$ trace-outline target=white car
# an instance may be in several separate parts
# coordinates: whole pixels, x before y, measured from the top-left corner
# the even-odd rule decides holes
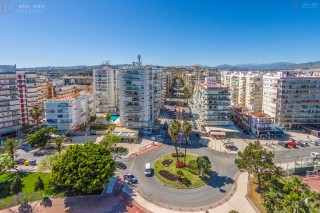
[[[311,152],[310,156],[316,158],[316,157],[320,157],[320,153],[316,152]]]

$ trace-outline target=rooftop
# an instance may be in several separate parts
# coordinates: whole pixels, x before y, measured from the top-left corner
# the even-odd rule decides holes
[[[267,114],[260,112],[251,112],[250,114],[253,116],[260,118],[271,118],[271,116]]]

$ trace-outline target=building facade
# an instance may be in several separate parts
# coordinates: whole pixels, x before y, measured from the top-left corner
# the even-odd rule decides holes
[[[280,72],[275,75],[265,75],[263,79],[263,106],[262,108],[263,112],[275,118],[275,124],[281,128],[290,129],[296,129],[304,125],[308,125],[320,127],[320,76],[309,76],[297,75],[292,72]]]
[[[16,65],[0,65],[0,135],[5,135],[10,133],[17,132],[20,128],[20,119],[21,121],[20,109],[19,94],[17,86],[16,69]]]
[[[136,129],[140,129],[147,134],[151,133],[154,123],[156,119],[160,113],[162,93],[161,85],[163,81],[161,73],[162,73],[162,69],[151,66],[144,66],[140,62],[136,63],[133,63],[133,66],[123,67],[120,71],[120,115],[121,124],[126,127]]]
[[[86,124],[89,120],[91,115],[95,115],[95,97],[90,93],[86,93],[82,91],[68,94],[62,97],[46,101],[45,104],[45,115],[46,121],[48,126],[51,126],[55,128],[60,131],[74,130],[81,126],[81,125]]]
[[[20,106],[21,118],[21,124],[22,126],[27,125],[35,125],[39,122],[35,120],[30,116],[30,111],[34,107],[39,107],[41,110],[43,107],[43,86],[38,75],[36,73],[32,73],[23,71],[18,71],[17,74],[17,82],[19,93]]]
[[[233,125],[233,124],[229,117],[230,113],[230,92],[227,86],[220,85],[215,83],[215,77],[206,77],[204,82],[196,83],[194,91],[193,100],[194,105],[197,109],[203,121],[205,126],[228,125]]]
[[[96,111],[100,113],[113,112],[118,112],[119,110],[119,73],[118,69],[114,69],[110,67],[106,66],[100,69],[93,69],[93,86],[94,92],[96,96]]]

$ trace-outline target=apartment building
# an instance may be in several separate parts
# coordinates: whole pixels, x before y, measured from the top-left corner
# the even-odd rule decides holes
[[[93,89],[96,96],[96,111],[100,113],[113,112],[118,112],[119,110],[119,71],[118,69],[114,69],[108,66],[106,66],[100,69],[93,69]]]
[[[216,77],[206,77],[204,82],[196,83],[194,91],[193,100],[194,105],[199,112],[201,118],[206,126],[225,125],[233,125],[233,124],[229,117],[230,111],[230,92],[227,86],[224,86],[220,84],[216,84]]]
[[[245,91],[245,99],[244,106],[245,106],[250,110],[256,112],[262,112],[262,107],[263,87],[263,78],[262,74],[258,73],[254,73],[248,72],[246,76],[245,84],[246,82]]]
[[[279,72],[275,75],[265,75],[263,78],[263,104],[262,111],[270,116],[275,118],[275,124],[281,128],[290,129],[295,129],[306,126],[320,127],[320,76],[314,76],[298,75],[293,72]]]
[[[119,77],[120,81],[120,115],[121,124],[126,127],[136,129],[140,129],[146,134],[150,134],[154,125],[156,119],[160,113],[162,92],[161,85],[163,81],[161,73],[162,73],[162,69],[151,66],[144,66],[139,62],[134,62],[132,66],[129,66],[121,68]]]
[[[48,125],[53,127],[60,131],[76,130],[78,128],[82,125],[86,124],[89,120],[91,115],[95,115],[95,98],[93,94],[82,91],[78,92],[75,92],[50,100],[45,101],[45,117]]]
[[[43,107],[43,86],[41,80],[38,75],[38,74],[30,72],[22,71],[17,71],[17,83],[19,92],[19,96],[21,117],[21,125],[36,125],[38,121],[34,120],[30,115],[30,111],[34,106],[41,108]]]
[[[163,80],[162,84],[163,92],[162,97],[164,103],[166,96],[167,98],[169,94],[169,90],[172,84],[172,74],[171,72],[167,72],[163,71],[162,76],[163,76],[162,78]]]
[[[21,118],[20,113],[20,105],[18,93],[16,73],[16,65],[0,65],[0,135],[5,135],[10,133],[17,132],[20,128],[20,122]]]

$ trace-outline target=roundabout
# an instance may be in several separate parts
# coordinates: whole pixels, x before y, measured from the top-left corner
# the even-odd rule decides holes
[[[208,156],[211,163],[212,175],[210,180],[194,188],[175,188],[166,184],[159,180],[156,174],[150,177],[145,176],[144,171],[146,163],[150,163],[156,166],[156,162],[163,157],[175,152],[174,146],[167,145],[163,145],[152,151],[136,157],[128,159],[128,165],[131,165],[131,171],[139,180],[136,191],[140,194],[147,200],[159,206],[170,208],[185,208],[185,209],[206,207],[220,202],[231,194],[235,184],[235,177],[239,171],[234,162],[235,156],[216,152],[206,147],[189,149],[187,151],[189,154],[197,156]]]

